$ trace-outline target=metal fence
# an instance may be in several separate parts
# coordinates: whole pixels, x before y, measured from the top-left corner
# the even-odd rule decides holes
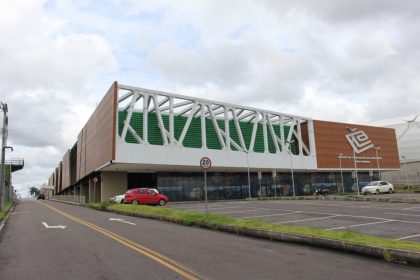
[[[86,197],[81,195],[53,195],[55,196],[50,196],[49,199],[54,200],[64,201],[77,203],[81,204],[85,204],[86,202]]]

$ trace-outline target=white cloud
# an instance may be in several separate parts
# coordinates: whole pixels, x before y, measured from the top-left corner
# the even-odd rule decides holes
[[[378,119],[418,113],[420,107],[419,82],[420,39],[417,35],[420,25],[420,4],[415,1],[374,0],[370,1],[312,1],[306,0],[284,1],[265,0],[205,1],[177,1],[161,0],[153,1],[113,0],[101,2],[65,0],[61,1],[22,0],[5,2],[0,10],[0,33],[4,39],[0,45],[0,100],[9,104],[10,116],[10,139],[16,147],[16,153],[30,159],[22,177],[15,176],[22,184],[42,177],[46,180],[64,154],[65,150],[73,145],[80,130],[112,82],[117,80],[124,84],[168,91],[333,121],[366,123]],[[49,152],[47,162],[37,157],[39,150],[54,148],[54,153]]]

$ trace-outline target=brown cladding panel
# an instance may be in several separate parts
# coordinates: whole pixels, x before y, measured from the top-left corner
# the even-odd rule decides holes
[[[62,162],[60,161],[57,168],[57,175],[56,190],[61,191],[62,189]]]
[[[345,136],[350,133],[347,128],[357,128],[357,131],[363,130],[375,147],[381,147],[378,151],[379,165],[381,169],[399,169],[400,167],[395,131],[394,129],[359,125],[320,121],[314,121],[314,128],[318,168],[339,168],[339,164],[338,153],[342,153],[347,157],[353,157],[353,151],[351,146]],[[356,158],[362,161],[365,160],[370,163],[357,163],[358,169],[377,169],[377,159],[363,159],[359,157],[371,157],[376,158],[375,149],[371,148],[363,152],[356,154]],[[354,163],[353,158],[341,159],[342,168],[346,168],[350,169],[354,168]]]
[[[86,135],[86,126],[84,126],[80,133],[79,132],[77,143],[77,172],[76,176],[78,180],[82,178],[86,175],[86,152],[85,154],[86,146],[86,139],[85,141]]]
[[[62,162],[62,189],[64,189],[70,186],[71,182],[70,181],[70,150],[68,150],[64,156]]]
[[[79,135],[78,139],[77,160],[77,180],[81,179],[98,168],[114,159],[115,139],[116,103],[115,103],[117,91],[117,83],[115,82],[104,97]]]

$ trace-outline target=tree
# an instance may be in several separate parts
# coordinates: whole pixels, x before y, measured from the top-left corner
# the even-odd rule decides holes
[[[39,195],[40,191],[39,189],[35,187],[31,187],[30,189],[29,187],[29,193],[31,196],[35,196]]]

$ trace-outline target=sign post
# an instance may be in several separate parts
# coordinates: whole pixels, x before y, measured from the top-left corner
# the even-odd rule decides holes
[[[273,181],[274,183],[275,197],[277,197],[277,191],[276,178],[277,176],[276,171],[273,171],[272,174]]]
[[[206,157],[202,157],[200,160],[200,166],[201,168],[204,172],[205,193],[205,214],[207,218],[208,211],[208,207],[207,202],[208,204],[207,193],[207,174],[206,176],[207,171],[211,166],[212,163],[211,162],[210,158]]]
[[[93,190],[93,202],[96,202],[96,183],[98,182],[98,178],[96,177],[94,177],[93,180],[94,185]]]

